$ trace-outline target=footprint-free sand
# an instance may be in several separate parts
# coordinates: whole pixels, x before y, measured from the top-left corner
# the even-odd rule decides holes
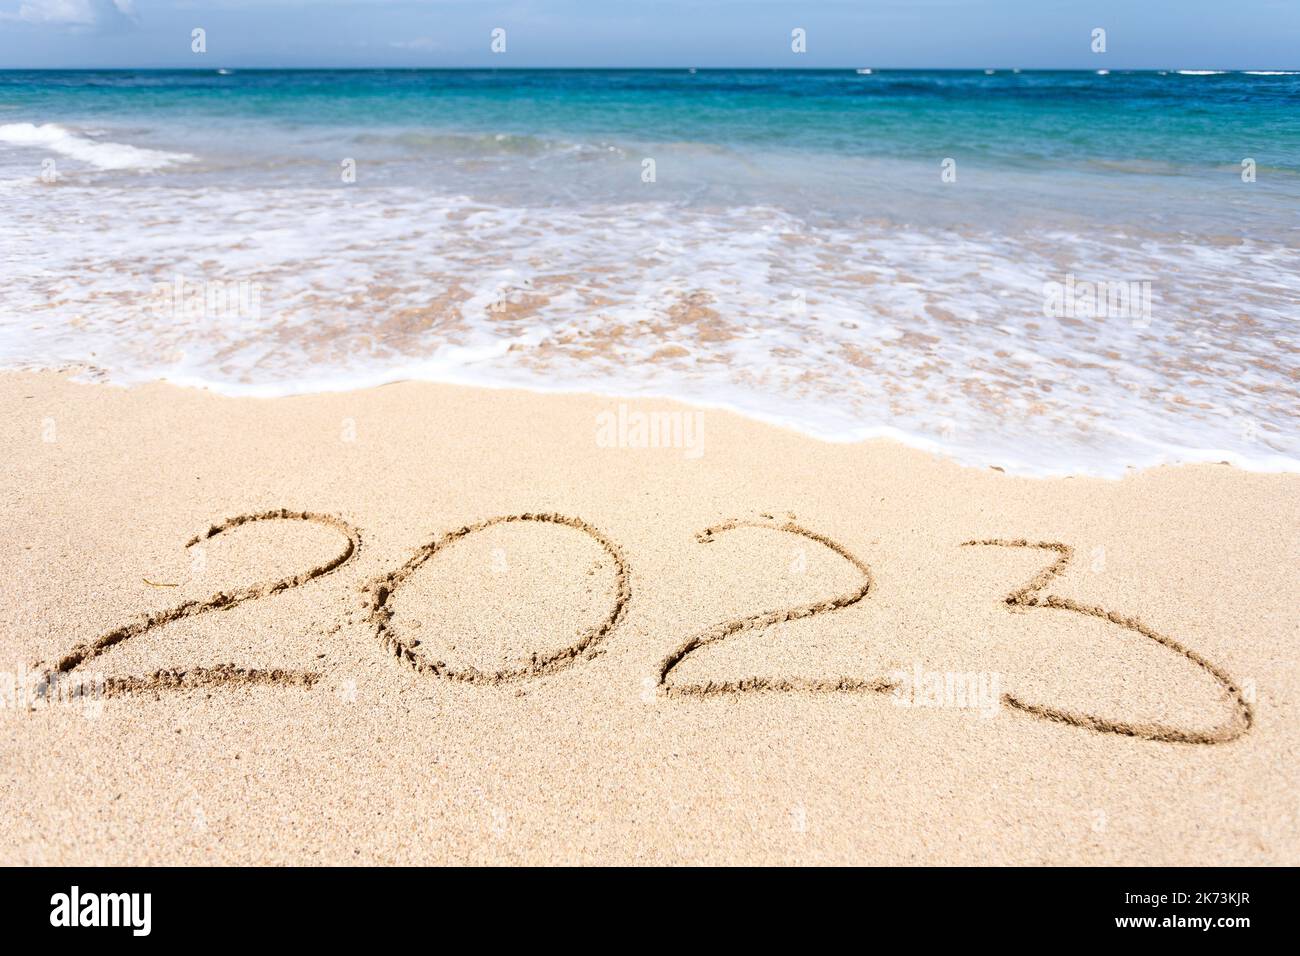
[[[549,395],[407,383],[363,391],[276,399],[232,398],[162,384],[121,389],[47,373],[0,374],[0,695],[0,863],[465,863],[1300,864],[1300,478],[1207,465],[1155,468],[1120,479],[1026,479],[956,464],[894,443],[830,444],[722,412],[658,400]]]

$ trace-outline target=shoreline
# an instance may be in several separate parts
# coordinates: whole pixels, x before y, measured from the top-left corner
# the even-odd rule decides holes
[[[214,383],[198,377],[161,378],[119,381],[97,368],[74,367],[56,369],[0,370],[0,375],[53,375],[74,383],[132,389],[159,386],[199,392],[221,398],[262,400],[293,399],[360,393],[393,386],[408,385],[519,393],[526,395],[615,402],[661,403],[732,416],[821,443],[848,446],[884,441],[972,470],[991,469],[1012,477],[1038,479],[1088,478],[1114,482],[1151,470],[1207,465],[1232,467],[1250,474],[1300,475],[1300,461],[1276,453],[1250,459],[1230,450],[1171,448],[1165,452],[1176,460],[1157,459],[1144,464],[1114,464],[1099,472],[1081,469],[1046,470],[1037,466],[1009,462],[1007,458],[981,463],[967,461],[959,451],[931,438],[888,425],[864,427],[856,436],[813,430],[791,417],[774,415],[728,402],[717,402],[656,392],[614,391],[565,386],[549,387],[445,374],[438,378],[427,378],[401,368],[369,379],[361,377],[332,385],[325,381],[312,381],[309,388],[281,391],[277,385],[234,385]],[[83,376],[89,372],[106,376],[98,381],[87,381]]]
[[[90,696],[0,709],[0,752],[13,781],[0,792],[5,863],[752,862],[818,863],[1295,864],[1300,858],[1290,767],[1300,742],[1300,665],[1293,657],[1300,576],[1300,476],[1202,464],[1154,467],[1111,478],[1024,478],[957,463],[885,440],[836,445],[726,412],[665,400],[402,382],[363,390],[255,400],[162,384],[107,388],[57,373],[0,373],[0,431],[12,452],[0,465],[0,581],[10,598],[0,610],[0,674],[59,672],[90,680]]]

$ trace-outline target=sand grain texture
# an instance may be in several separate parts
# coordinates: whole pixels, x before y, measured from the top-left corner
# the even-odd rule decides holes
[[[60,374],[0,374],[0,576],[0,672],[103,676],[108,698],[0,710],[0,863],[1125,863],[1300,864],[1300,477],[1204,466],[1153,469],[1118,481],[1021,479],[960,466],[886,442],[838,446],[704,409],[704,451],[599,447],[596,416],[618,400],[415,384],[287,399],[232,399],[163,385],[129,388],[76,384]],[[1011,701],[993,711],[899,705],[897,675],[922,672],[994,674]],[[635,410],[691,411],[666,401],[627,400]]]

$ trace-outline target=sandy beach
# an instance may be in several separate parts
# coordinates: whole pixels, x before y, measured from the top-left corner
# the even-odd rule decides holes
[[[1030,479],[960,465],[889,441],[829,444],[723,412],[668,402],[405,383],[361,391],[271,399],[231,398],[182,387],[81,384],[60,373],[0,374],[0,584],[0,672],[7,672],[0,744],[0,863],[529,863],[1300,864],[1296,775],[1300,733],[1297,595],[1300,591],[1300,477],[1208,464],[1136,471],[1121,479]]]

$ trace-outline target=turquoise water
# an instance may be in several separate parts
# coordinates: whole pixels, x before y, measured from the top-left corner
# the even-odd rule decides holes
[[[1218,184],[1223,171],[1252,156],[1268,175],[1262,192],[1300,196],[1300,75],[1280,75],[1040,72],[1014,73],[889,71],[864,75],[842,71],[400,71],[80,72],[0,72],[0,116],[147,128],[162,148],[181,150],[192,140],[206,141],[230,160],[317,155],[326,137],[338,145],[369,145],[389,181],[413,180],[453,159],[520,157],[520,165],[562,147],[700,147],[745,168],[660,180],[677,197],[782,200],[836,211],[871,211],[895,183],[906,185],[913,165],[932,166],[950,156],[973,183],[998,188],[1016,179],[1079,177],[1095,189],[1115,173],[1196,178]],[[801,169],[832,158],[864,162],[874,182],[860,176],[788,181],[772,168],[787,163]],[[1158,187],[1161,208],[1150,210],[1158,219],[1195,222],[1195,196]],[[586,181],[583,196],[626,197],[633,192],[621,176]],[[1217,217],[1217,210],[1201,208],[1200,215],[1239,229],[1242,217]],[[461,169],[448,185],[474,186],[473,176]],[[912,215],[948,218],[944,210],[915,208]],[[529,188],[537,199],[555,198],[540,183]]]
[[[1298,459],[1296,329],[1300,280],[1300,75],[892,71],[390,71],[0,72],[0,181],[6,242],[0,364],[73,365],[122,382],[161,377],[233,391],[286,392],[364,384],[403,376],[681,397],[721,404],[833,439],[888,434],[973,461],[1029,471],[1119,472],[1127,465],[1208,458],[1257,467],[1291,467]],[[184,283],[258,285],[257,315],[157,314],[156,288],[179,278]],[[1050,314],[1051,291],[1079,281],[1148,289],[1147,313]]]
[[[89,72],[0,72],[0,99],[6,107],[55,120],[194,118],[332,127],[438,127],[556,137],[605,137],[664,142],[679,141],[878,156],[960,149],[974,156],[1028,164],[1112,158],[1118,145],[1134,158],[1198,167],[1237,162],[1243,141],[1269,146],[1277,168],[1300,174],[1300,76],[1214,75],[1053,72],[1010,73],[889,71],[866,76],[845,71],[393,71]]]

